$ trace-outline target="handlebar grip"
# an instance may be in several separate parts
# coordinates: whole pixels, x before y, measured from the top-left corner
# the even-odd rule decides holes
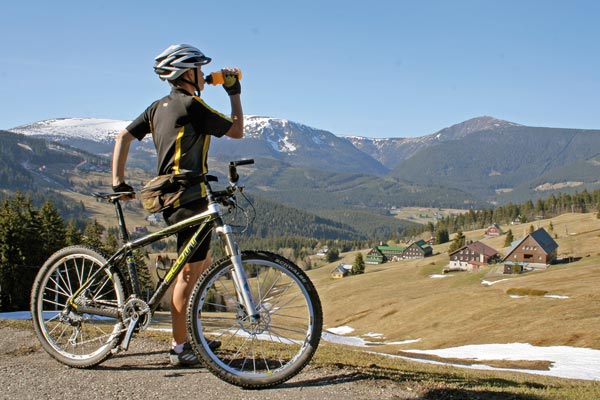
[[[229,167],[229,181],[233,183],[237,183],[239,180],[239,176],[237,173],[237,166],[245,165],[254,164],[254,160],[252,159],[245,159],[247,160],[232,161],[230,162]]]
[[[254,159],[244,159],[246,160],[233,161],[229,164],[232,165],[232,164],[236,166],[237,166],[254,164]]]
[[[239,179],[239,175],[237,174],[237,170],[236,166],[232,161],[229,166],[229,181],[233,183],[237,183]]]

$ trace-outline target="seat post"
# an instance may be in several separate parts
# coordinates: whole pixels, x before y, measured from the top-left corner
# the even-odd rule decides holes
[[[128,243],[130,239],[129,236],[126,226],[124,216],[120,202],[118,198],[115,199],[111,201],[114,203],[118,221],[119,221],[119,227],[123,243]]]

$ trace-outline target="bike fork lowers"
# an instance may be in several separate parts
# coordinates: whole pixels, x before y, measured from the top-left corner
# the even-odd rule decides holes
[[[227,255],[230,259],[234,267],[233,279],[236,287],[238,288],[238,300],[244,307],[248,316],[249,316],[252,321],[258,320],[260,316],[253,299],[250,290],[247,277],[242,261],[241,253],[237,244],[233,239],[232,228],[228,225],[217,227],[214,229],[224,242]]]

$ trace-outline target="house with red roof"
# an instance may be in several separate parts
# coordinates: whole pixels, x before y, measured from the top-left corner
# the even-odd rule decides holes
[[[479,241],[477,241],[466,245],[449,254],[450,260],[448,270],[456,270],[475,271],[484,266],[501,261],[501,257],[497,251],[489,246]]]

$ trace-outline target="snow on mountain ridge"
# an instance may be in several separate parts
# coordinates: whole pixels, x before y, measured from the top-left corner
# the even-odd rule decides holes
[[[71,138],[78,139],[86,139],[101,142],[109,142],[113,141],[116,134],[127,126],[132,121],[128,121],[94,118],[61,118],[42,121],[9,129],[8,131],[31,136],[46,136],[63,139]]]
[[[244,115],[245,135],[247,137],[259,139],[261,138],[267,141],[274,151],[285,153],[294,153],[298,148],[298,137],[294,137],[295,132],[300,131],[314,143],[318,145],[323,145],[326,143],[324,138],[320,137],[323,131],[298,123],[279,118],[255,116],[253,115]]]

